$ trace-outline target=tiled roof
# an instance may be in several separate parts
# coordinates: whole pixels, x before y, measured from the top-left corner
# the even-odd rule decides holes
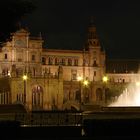
[[[136,60],[134,59],[135,60],[131,59],[133,60],[129,59],[121,59],[123,60],[119,59],[109,59],[111,60],[107,60],[106,63],[106,73],[137,73],[140,67],[139,68],[140,64],[140,60]]]

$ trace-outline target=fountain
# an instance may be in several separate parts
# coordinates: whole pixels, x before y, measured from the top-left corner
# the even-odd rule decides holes
[[[122,107],[126,107],[124,106],[128,107],[132,107],[130,106],[134,107],[137,106],[137,107],[139,106],[140,108],[140,83],[136,83],[136,84],[135,86],[129,85],[128,88],[125,89],[122,94],[118,97],[116,101],[110,104],[109,107],[113,107],[115,106]],[[131,92],[127,89],[134,89],[130,91],[132,92],[130,93]]]
[[[125,88],[124,90],[120,96],[112,103],[109,106],[105,107],[101,107],[101,110],[97,111],[93,111],[91,117],[89,113],[89,115],[90,117],[84,120],[85,128],[85,133],[86,133],[91,136],[96,136],[96,137],[101,135],[104,136],[120,136],[123,138],[126,136],[139,136],[138,140],[140,137],[140,132],[139,134],[140,126],[140,83],[136,83],[135,85],[134,83]]]

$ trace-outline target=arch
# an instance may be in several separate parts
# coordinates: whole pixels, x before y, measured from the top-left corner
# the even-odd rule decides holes
[[[43,109],[43,88],[39,85],[34,85],[32,88],[32,109],[34,110],[38,110]]]
[[[102,101],[103,99],[103,92],[101,88],[97,88],[96,91],[96,101]]]
[[[109,88],[105,88],[105,102],[107,103],[110,99],[111,98],[110,89]]]
[[[77,90],[75,92],[75,100],[79,102],[81,101],[81,89]]]

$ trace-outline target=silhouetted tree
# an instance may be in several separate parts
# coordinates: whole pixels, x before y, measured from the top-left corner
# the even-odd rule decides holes
[[[19,26],[20,20],[27,14],[31,13],[35,8],[34,3],[33,5],[32,1],[28,0],[2,0],[0,3],[0,42],[4,41],[9,37],[10,33],[10,32],[14,32]]]

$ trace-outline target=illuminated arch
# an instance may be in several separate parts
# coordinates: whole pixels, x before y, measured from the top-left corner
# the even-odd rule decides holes
[[[43,88],[39,85],[34,85],[32,89],[32,106],[33,110],[36,110],[43,109]]]

